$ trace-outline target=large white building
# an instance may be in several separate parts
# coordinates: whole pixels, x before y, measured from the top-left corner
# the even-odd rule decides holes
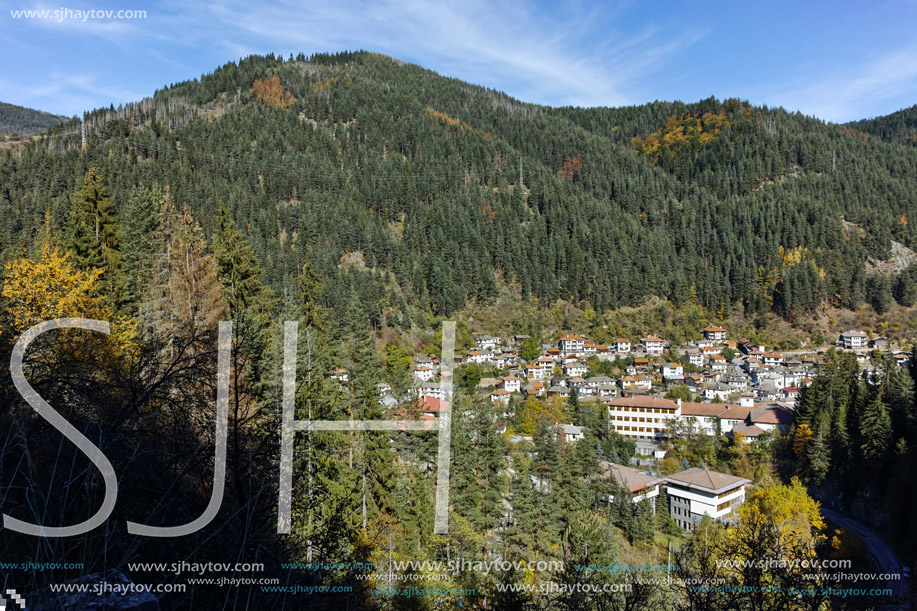
[[[643,395],[637,395],[612,399],[607,402],[610,428],[620,434],[631,439],[654,440],[663,438],[671,421],[681,416],[681,402]]]
[[[699,468],[692,468],[666,477],[666,492],[669,500],[670,514],[679,526],[686,530],[693,530],[705,514],[718,522],[723,522],[731,516],[737,507],[745,501],[745,485],[752,483],[748,479]]]

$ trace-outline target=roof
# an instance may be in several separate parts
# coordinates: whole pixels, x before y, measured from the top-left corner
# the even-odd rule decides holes
[[[712,325],[708,326],[701,331],[708,332],[725,332],[726,330],[724,328]]]
[[[841,334],[842,337],[867,337],[867,334],[865,332],[853,330],[848,331]]]
[[[614,407],[631,407],[654,408],[669,409],[674,410],[678,408],[678,404],[671,400],[643,395],[635,395],[635,396],[616,398],[609,401],[608,405]]]
[[[605,461],[598,463],[603,471],[602,477],[608,477],[613,476],[621,486],[632,492],[638,491],[642,489],[662,482],[663,480],[631,467]]]
[[[559,341],[585,341],[586,339],[587,338],[577,335],[573,334],[569,334],[565,336],[560,338]]]
[[[735,434],[739,433],[748,438],[757,438],[767,434],[762,429],[754,425],[748,425],[744,423],[737,423],[727,435],[728,437],[733,438]]]
[[[700,489],[712,493],[716,493],[743,485],[751,482],[748,479],[695,467],[666,477],[666,481],[688,488]]]
[[[719,419],[736,420],[745,420],[754,408],[752,407],[745,407],[734,404],[730,406],[723,412],[718,415]]]
[[[718,416],[725,411],[727,406],[723,404],[700,403],[692,402],[682,402],[681,407],[683,416]]]
[[[777,403],[768,403],[755,408],[750,414],[750,420],[754,423],[782,425],[789,424],[793,421],[794,413],[789,409]]]
[[[585,431],[585,427],[573,425],[574,424],[562,424],[561,426],[565,435],[583,435]]]
[[[652,336],[647,336],[643,338],[642,337],[642,341],[647,342],[663,342],[664,340],[656,336],[650,335]]]

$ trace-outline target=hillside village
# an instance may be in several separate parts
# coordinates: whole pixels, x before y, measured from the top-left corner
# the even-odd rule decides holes
[[[627,466],[602,460],[603,477],[612,478],[621,489],[630,493],[634,503],[652,500],[653,511],[663,488],[668,509],[677,526],[691,531],[705,514],[717,521],[731,521],[752,481],[697,466],[663,477],[657,465],[666,455],[665,443],[674,437],[696,434],[725,437],[733,444],[754,443],[776,432],[787,434],[794,420],[795,407],[802,388],[813,381],[819,367],[831,357],[823,350],[801,353],[780,353],[745,339],[729,339],[726,329],[711,324],[699,331],[703,338],[673,347],[666,339],[650,334],[635,340],[622,337],[607,345],[598,345],[587,337],[573,333],[563,335],[553,344],[539,345],[525,334],[509,337],[477,336],[474,347],[453,359],[456,372],[473,365],[483,373],[472,392],[503,408],[500,430],[513,443],[532,442],[532,437],[514,432],[509,423],[524,401],[533,400],[566,404],[571,400],[604,403],[608,429],[635,444],[635,455]],[[415,358],[413,366],[417,411],[422,420],[436,420],[446,398],[440,377],[441,362],[435,354]],[[867,383],[876,381],[880,373],[869,358],[874,350],[891,355],[900,368],[911,356],[882,337],[871,337],[863,331],[851,330],[840,334],[833,348],[854,354]],[[586,437],[585,427],[559,421],[554,427],[560,443],[575,443]],[[390,417],[406,418],[405,411],[387,383],[378,388]]]

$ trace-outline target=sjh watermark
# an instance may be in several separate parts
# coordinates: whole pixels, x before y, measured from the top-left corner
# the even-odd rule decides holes
[[[277,533],[288,534],[291,528],[291,514],[294,438],[297,431],[333,430],[350,431],[422,431],[437,430],[439,435],[434,525],[434,534],[448,534],[449,473],[451,458],[451,415],[455,328],[455,321],[443,322],[441,386],[445,394],[438,421],[390,421],[380,420],[328,421],[296,420],[295,415],[295,401],[298,325],[294,320],[284,324],[284,348],[280,472]],[[118,492],[118,481],[112,464],[102,451],[46,402],[31,386],[26,379],[23,366],[24,356],[30,345],[40,334],[57,329],[74,328],[109,334],[110,326],[107,321],[78,318],[62,318],[42,322],[26,330],[17,340],[10,359],[11,377],[18,392],[36,412],[83,452],[101,473],[105,490],[101,506],[95,514],[80,524],[68,526],[48,526],[31,523],[3,514],[3,527],[16,532],[38,537],[69,537],[84,534],[103,524],[114,510]],[[225,490],[232,321],[221,321],[218,328],[217,386],[213,493],[203,514],[191,522],[179,526],[160,527],[127,522],[128,533],[152,537],[177,537],[195,533],[210,523],[220,510]]]
[[[128,9],[122,10],[100,9],[73,9],[62,6],[56,9],[28,9],[10,10],[10,14],[13,19],[24,19],[54,21],[59,23],[76,21],[84,23],[91,20],[126,20],[147,19],[147,10],[134,10]]]

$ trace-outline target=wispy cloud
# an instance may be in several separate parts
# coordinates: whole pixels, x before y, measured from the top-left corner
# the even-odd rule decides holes
[[[884,102],[894,104],[888,111],[897,110],[894,101],[909,97],[912,102],[917,102],[917,43],[912,43],[890,50],[861,62],[839,69],[814,80],[788,87],[771,94],[763,94],[760,99],[830,121],[839,122],[861,118],[876,114],[872,109]]]
[[[547,18],[523,2],[492,3],[476,0],[458,3],[444,3],[427,0],[385,0],[352,4],[284,2],[269,6],[233,3],[208,6],[210,13],[227,31],[226,39],[240,45],[233,32],[245,34],[244,48],[282,47],[307,51],[351,49],[357,46],[434,66],[439,71],[494,87],[511,89],[510,93],[527,100],[551,104],[612,105],[637,102],[633,95],[637,80],[651,74],[667,57],[698,40],[702,32],[662,33],[650,25],[637,32],[616,31],[611,14],[574,10]],[[584,52],[584,40],[594,39],[591,52]]]

